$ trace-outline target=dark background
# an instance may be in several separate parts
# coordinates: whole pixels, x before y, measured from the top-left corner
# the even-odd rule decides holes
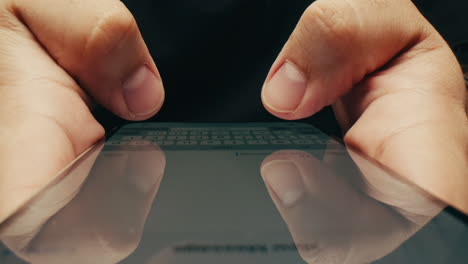
[[[271,65],[305,9],[313,1],[295,0],[193,0],[171,1],[143,0],[125,0],[124,2],[136,18],[146,42],[160,70],[166,88],[166,100],[162,110],[150,121],[181,122],[234,122],[279,121],[263,108],[260,98],[261,87]],[[468,38],[468,2],[459,0],[416,0],[415,3],[421,11],[452,46]],[[331,110],[327,108],[312,117],[302,121],[310,123],[331,134],[339,135],[340,133]],[[97,119],[108,129],[124,122],[106,111],[99,108],[94,111]]]

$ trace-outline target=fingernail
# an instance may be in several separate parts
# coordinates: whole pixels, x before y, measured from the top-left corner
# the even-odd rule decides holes
[[[304,73],[294,64],[287,60],[266,84],[263,91],[263,95],[264,103],[273,110],[280,113],[292,113],[298,108],[306,91],[307,84],[307,80]]]
[[[123,95],[129,111],[132,116],[143,116],[151,113],[161,106],[164,95],[163,85],[161,80],[144,65],[143,65],[130,75],[123,84]]]
[[[154,186],[156,178],[154,174],[148,172],[142,171],[136,171],[138,172],[132,174],[131,177],[134,184],[138,190],[142,193],[148,193]]]
[[[130,166],[128,166],[126,171],[128,175],[129,179],[141,193],[147,193],[154,190],[155,185],[159,183],[161,179],[163,170],[165,165],[165,161],[163,152],[159,151],[152,151],[150,152],[144,151],[140,153],[132,153],[132,157],[130,159]]]
[[[304,193],[304,188],[301,174],[296,165],[292,161],[286,160],[275,160],[265,164],[262,168],[262,174],[265,181],[270,188],[276,196],[280,201],[283,207],[287,208],[296,205],[299,200],[303,197]]]

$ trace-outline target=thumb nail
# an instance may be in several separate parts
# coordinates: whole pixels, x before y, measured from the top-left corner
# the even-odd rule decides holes
[[[162,81],[144,65],[143,65],[130,75],[123,84],[123,96],[131,115],[136,117],[148,115],[158,109],[162,104],[164,97],[164,91]]]
[[[307,81],[305,74],[295,65],[292,62],[286,61],[265,85],[263,91],[263,100],[266,105],[273,110],[280,113],[294,113],[299,106],[306,91]]]
[[[276,196],[280,201],[283,207],[287,208],[296,205],[299,200],[303,197],[304,193],[304,188],[301,174],[294,162],[287,160],[274,160],[269,162],[262,167],[262,175],[266,183],[270,189]]]

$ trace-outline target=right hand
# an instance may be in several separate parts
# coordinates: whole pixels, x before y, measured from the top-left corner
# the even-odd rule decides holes
[[[39,190],[70,162],[104,136],[104,130],[91,114],[90,109],[94,102],[102,105],[120,117],[130,120],[141,120],[151,117],[159,110],[164,100],[164,92],[162,82],[155,64],[144,42],[134,18],[125,6],[118,0],[93,0],[71,1],[43,0],[0,0],[0,150],[0,223],[26,200]]]

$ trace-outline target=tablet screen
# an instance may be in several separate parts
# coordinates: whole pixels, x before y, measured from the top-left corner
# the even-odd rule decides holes
[[[104,142],[96,145],[72,164],[42,191],[0,225],[0,238],[5,246],[0,248],[0,263],[10,264],[17,263],[204,263],[269,263],[467,263],[468,254],[464,246],[468,240],[468,230],[464,215],[444,204],[407,181],[403,175],[397,175],[326,135],[310,125],[298,123],[189,124],[183,123],[141,123],[124,126]]]

